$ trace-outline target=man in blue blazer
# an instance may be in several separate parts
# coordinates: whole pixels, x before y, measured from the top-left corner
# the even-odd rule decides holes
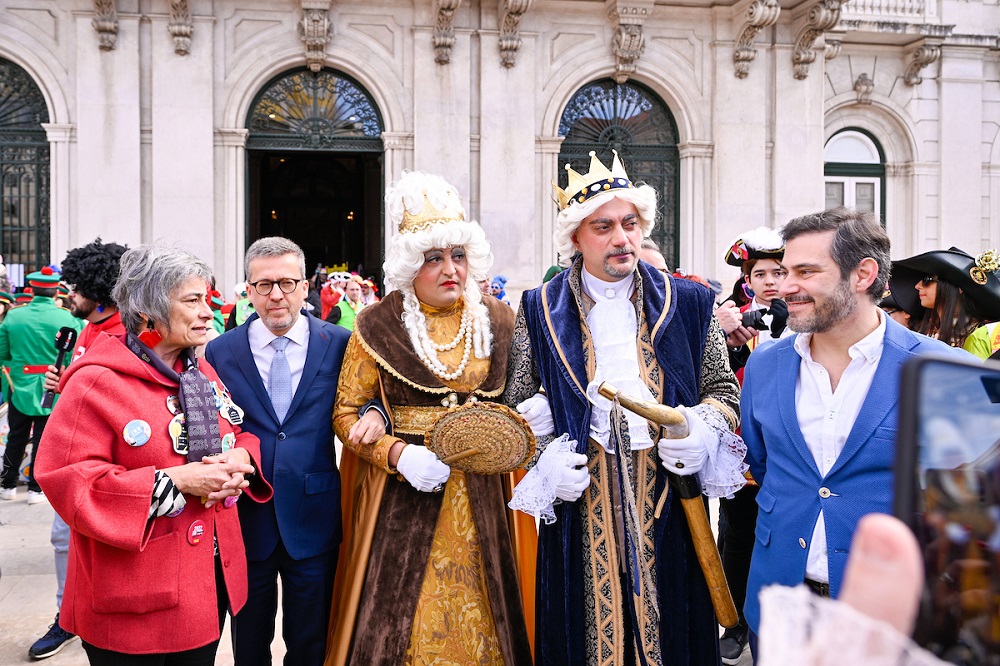
[[[324,322],[301,310],[307,293],[304,253],[296,244],[284,238],[272,237],[258,240],[247,250],[245,262],[248,293],[256,311],[245,323],[209,343],[206,356],[230,392],[232,401],[243,413],[232,416],[261,440],[261,473],[274,487],[274,500],[261,504],[240,501],[238,505],[248,560],[249,598],[243,610],[233,619],[232,631],[235,661],[240,666],[271,663],[270,649],[277,607],[277,576],[282,576],[283,636],[287,650],[284,663],[307,666],[323,662],[337,552],[341,538],[340,477],[335,458],[332,412],[343,355],[350,334],[344,329]]]
[[[938,341],[911,332],[884,314],[877,306],[890,276],[889,240],[874,214],[840,208],[791,220],[784,228],[785,252],[782,264],[789,272],[779,291],[789,307],[788,325],[799,334],[752,354],[746,367],[741,401],[742,435],[748,449],[747,460],[760,488],[757,498],[759,510],[744,613],[755,636],[760,629],[759,591],[765,586],[806,584],[819,595],[837,597],[840,591],[853,533],[860,518],[871,512],[891,513],[900,371],[906,359],[929,352],[968,356]]]

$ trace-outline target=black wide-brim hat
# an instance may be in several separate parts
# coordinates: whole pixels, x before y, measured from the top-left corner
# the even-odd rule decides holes
[[[919,314],[922,309],[915,284],[925,276],[932,275],[959,287],[968,298],[972,316],[987,321],[1000,321],[1000,280],[995,272],[979,270],[976,259],[960,249],[953,247],[948,250],[931,251],[906,259],[893,261],[890,283],[890,291],[904,311],[912,315]],[[973,275],[985,280],[985,284],[978,283]]]

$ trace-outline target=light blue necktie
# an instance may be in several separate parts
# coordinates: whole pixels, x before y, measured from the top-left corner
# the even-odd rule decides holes
[[[270,366],[268,390],[274,410],[278,418],[279,422],[283,421],[292,401],[292,385],[290,367],[286,358],[285,349],[290,340],[284,336],[275,338],[270,344],[276,350]]]

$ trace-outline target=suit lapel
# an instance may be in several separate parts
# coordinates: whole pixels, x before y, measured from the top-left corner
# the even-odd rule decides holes
[[[804,439],[798,421],[796,409],[796,388],[801,362],[801,358],[792,344],[781,350],[782,357],[776,365],[779,369],[778,385],[778,396],[779,414],[788,436],[794,447],[807,464],[817,475],[821,476],[815,460]]]
[[[308,325],[309,331],[307,354],[301,377],[285,418],[287,420],[296,410],[303,400],[305,394],[315,378],[324,358],[330,347],[330,338],[321,328],[316,319],[304,311],[301,316],[305,317]]]
[[[898,384],[902,365],[908,357],[907,351],[917,344],[916,339],[905,329],[888,318],[882,353],[871,385],[842,451],[830,472],[832,474],[847,463],[872,436],[876,428],[883,422],[890,411],[897,403],[899,393]]]
[[[261,407],[277,422],[278,420],[269,396],[260,375],[250,346],[248,332],[250,323],[259,316],[254,312],[244,324],[234,329],[236,334],[232,343],[235,347],[233,358],[238,359],[248,359],[248,362],[241,362],[237,364],[247,383],[260,403]]]

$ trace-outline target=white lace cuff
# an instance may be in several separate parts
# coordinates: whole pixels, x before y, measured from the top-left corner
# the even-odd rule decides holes
[[[717,447],[708,446],[709,459],[698,474],[702,487],[703,494],[710,498],[731,497],[746,484],[745,473],[749,468],[745,461],[746,447],[742,439],[730,430],[727,421],[716,409],[706,403],[688,408],[717,434]]]
[[[553,524],[556,520],[553,508],[556,500],[556,491],[562,472],[569,464],[567,457],[576,453],[577,441],[569,439],[569,434],[563,434],[549,443],[539,457],[536,463],[514,489],[512,499],[508,505],[511,509],[521,511],[543,521],[546,524]]]
[[[946,666],[943,662],[886,623],[864,615],[845,603],[817,596],[803,585],[792,588],[773,584],[760,592],[761,612],[758,664],[764,666],[795,664],[807,666],[881,666],[889,663],[895,666]]]

